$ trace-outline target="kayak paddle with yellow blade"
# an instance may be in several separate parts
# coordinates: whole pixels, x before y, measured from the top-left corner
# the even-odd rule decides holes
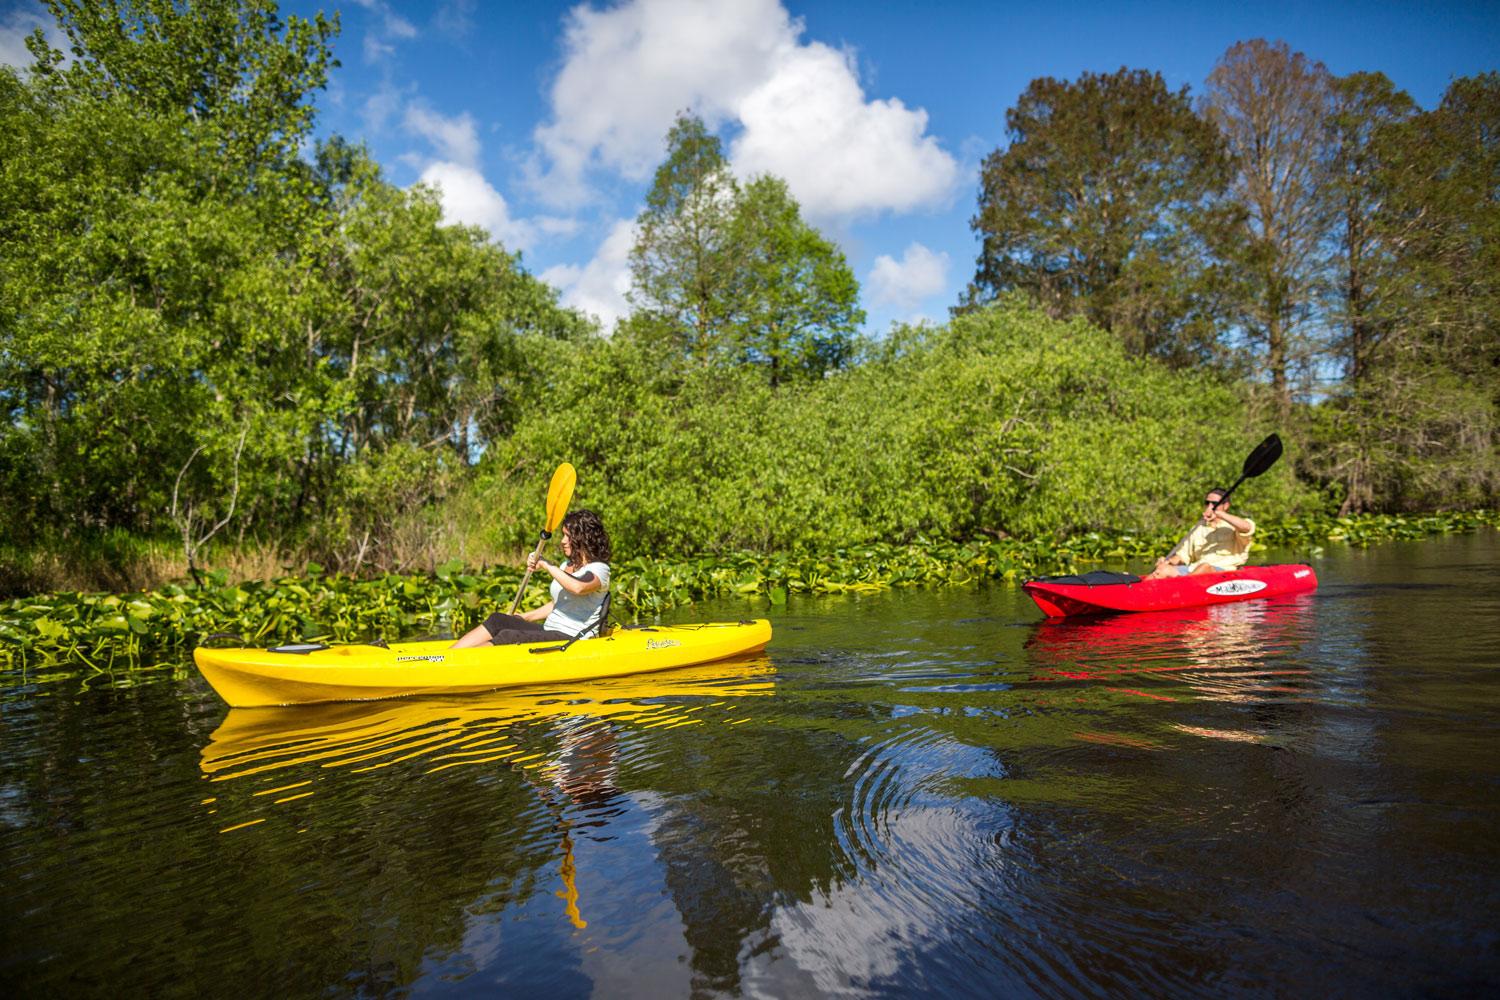
[[[535,550],[535,556],[540,557],[546,542],[566,515],[576,484],[576,472],[570,463],[562,463],[555,472],[551,480],[546,501],[545,525]],[[510,611],[513,616],[516,612],[526,589],[532,570],[528,567]]]

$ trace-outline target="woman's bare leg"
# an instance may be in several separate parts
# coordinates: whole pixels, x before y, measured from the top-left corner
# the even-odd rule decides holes
[[[489,644],[492,640],[492,636],[482,622],[460,638],[449,648],[471,648]]]

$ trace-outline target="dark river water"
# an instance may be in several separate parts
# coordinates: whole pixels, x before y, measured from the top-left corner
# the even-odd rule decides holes
[[[776,636],[763,657],[603,683],[432,700],[229,711],[195,672],[151,675],[127,688],[75,675],[3,678],[0,720],[0,983],[7,995],[918,996],[1466,996],[1500,988],[1500,532],[1326,553],[1314,562],[1322,584],[1314,595],[1189,612],[1047,625],[1017,588],[956,589],[798,600],[772,614]],[[745,604],[687,608],[676,620],[743,617]]]

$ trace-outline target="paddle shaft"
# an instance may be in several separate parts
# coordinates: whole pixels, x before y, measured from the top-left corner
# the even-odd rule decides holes
[[[532,571],[528,562],[528,566],[517,594],[510,609],[510,614],[514,615],[519,607],[529,581]],[[551,532],[544,530],[533,553],[535,557],[539,558],[547,541],[551,536]]]
[[[1219,499],[1213,503],[1213,507],[1216,509],[1229,500],[1230,496],[1238,486],[1242,484],[1249,476],[1241,475],[1231,487],[1223,493]]]

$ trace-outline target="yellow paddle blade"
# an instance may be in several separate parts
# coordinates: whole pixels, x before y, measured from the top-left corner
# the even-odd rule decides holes
[[[550,533],[556,529],[566,514],[576,485],[576,473],[572,465],[564,462],[556,469],[550,484],[546,504],[546,515],[545,530]]]

